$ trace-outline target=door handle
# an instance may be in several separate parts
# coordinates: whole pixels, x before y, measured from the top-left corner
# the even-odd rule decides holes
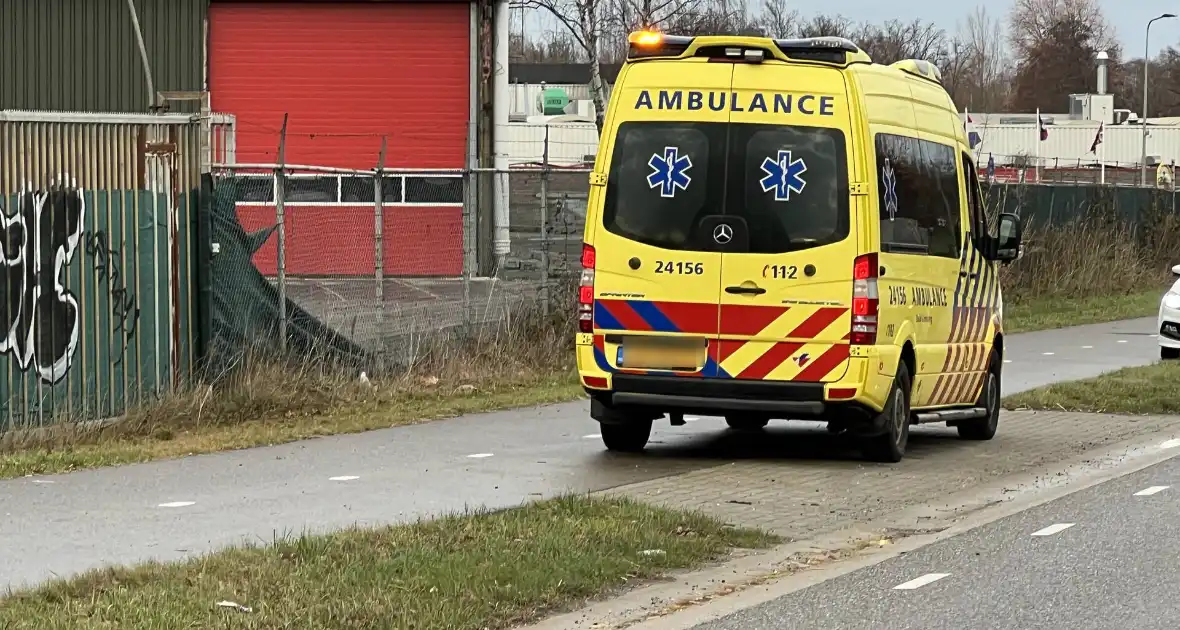
[[[766,289],[755,287],[729,286],[724,290],[728,293],[735,294],[760,295],[766,293]]]

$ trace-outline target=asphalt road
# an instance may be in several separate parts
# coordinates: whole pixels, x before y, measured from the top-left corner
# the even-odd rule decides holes
[[[594,491],[717,465],[717,459],[687,456],[619,457],[605,453],[583,402],[472,416],[354,435],[329,437],[285,445],[68,474],[0,482],[0,585],[19,585],[114,563],[178,559],[247,540],[269,542],[277,535],[407,521],[473,506],[505,507],[570,491]],[[1010,336],[1003,384],[1008,394],[1055,381],[1087,377],[1123,367],[1150,363],[1158,357],[1153,318],[1117,323]],[[653,436],[663,450],[724,429],[724,422],[704,419],[684,427],[658,426]]]
[[[1172,630],[1180,626],[1180,570],[1180,457],[1092,487],[942,541],[705,624],[695,626],[693,630],[1038,630]]]

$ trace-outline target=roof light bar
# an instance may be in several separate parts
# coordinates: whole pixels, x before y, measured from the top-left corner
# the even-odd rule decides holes
[[[839,50],[851,53],[862,51],[856,44],[846,38],[831,36],[820,36],[822,37],[778,39],[774,42],[781,50],[794,49],[820,49]]]
[[[694,37],[668,35],[654,31],[636,31],[628,35],[629,50],[628,54],[629,58],[678,56],[683,53],[693,41]]]

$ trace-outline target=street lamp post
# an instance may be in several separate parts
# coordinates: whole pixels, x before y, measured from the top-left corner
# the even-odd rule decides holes
[[[1149,41],[1151,24],[1162,19],[1168,19],[1178,17],[1174,14],[1165,13],[1148,21],[1145,36],[1145,49],[1143,79],[1143,102],[1141,172],[1141,186],[1147,186],[1147,171],[1146,167],[1147,151],[1147,140],[1148,132],[1147,127],[1148,105],[1148,74],[1150,59],[1150,48]]]

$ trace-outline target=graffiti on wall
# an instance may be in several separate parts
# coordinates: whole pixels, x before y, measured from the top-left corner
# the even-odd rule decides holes
[[[44,382],[55,383],[68,374],[79,340],[80,315],[77,297],[65,286],[65,274],[81,240],[85,215],[85,201],[81,190],[63,176],[45,191],[28,188],[17,195],[11,214],[4,206],[5,200],[0,198],[0,268],[3,285],[0,296],[0,354],[12,356],[22,371],[34,371]]]
[[[115,333],[119,338],[120,346],[118,354],[113,360],[114,365],[121,364],[123,355],[136,331],[140,313],[135,292],[128,287],[120,266],[121,251],[113,247],[109,236],[102,229],[85,234],[84,245],[86,253],[91,259],[98,282],[105,283],[108,292],[109,302]]]

